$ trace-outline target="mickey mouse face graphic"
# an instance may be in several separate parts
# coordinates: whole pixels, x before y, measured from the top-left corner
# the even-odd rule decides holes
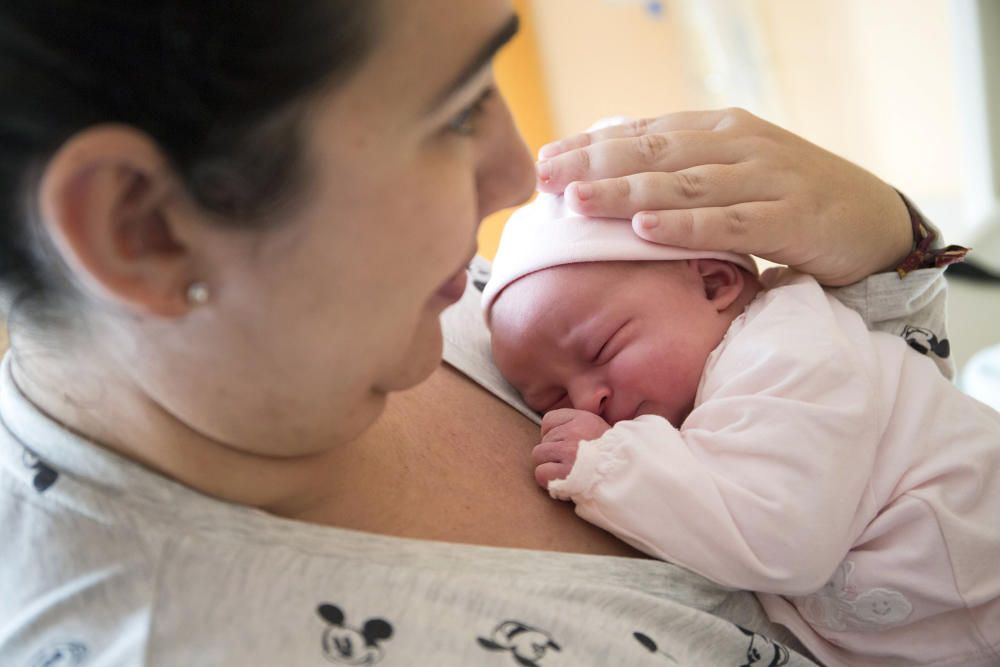
[[[51,487],[57,480],[59,476],[58,472],[47,465],[32,452],[26,448],[22,451],[22,462],[25,467],[35,471],[33,485],[37,492],[43,493]]]
[[[393,633],[391,624],[380,618],[368,620],[362,628],[358,629],[345,625],[345,616],[339,607],[329,604],[321,604],[316,611],[329,625],[324,632],[322,642],[324,656],[330,661],[338,664],[364,666],[377,664],[384,656],[383,648],[379,642],[389,639]]]
[[[741,626],[737,626],[742,633],[749,637],[749,644],[746,650],[746,662],[739,667],[755,667],[759,665],[763,667],[780,667],[787,664],[790,659],[789,651],[783,646],[766,637],[757,634]]]
[[[481,646],[492,651],[509,651],[517,663],[525,667],[539,667],[541,661],[549,651],[561,651],[560,646],[545,632],[516,621],[509,620],[502,623],[494,629],[491,638],[478,637],[478,641]]]
[[[928,329],[906,325],[901,335],[910,347],[920,353],[925,355],[932,353],[942,359],[947,359],[950,355],[950,344],[948,339],[939,339],[933,332]]]

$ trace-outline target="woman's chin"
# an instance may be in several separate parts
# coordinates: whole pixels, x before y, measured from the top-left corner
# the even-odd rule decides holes
[[[399,362],[392,373],[377,385],[377,389],[386,393],[409,389],[425,381],[442,362],[443,339],[438,315],[434,314],[421,326],[407,352],[406,357]]]
[[[391,374],[376,385],[376,389],[387,393],[411,388],[421,383],[429,377],[442,362],[443,340],[441,325],[441,313],[463,297],[468,281],[468,272],[464,265],[442,283],[437,290],[430,295],[420,315],[420,319],[405,355],[394,367]]]

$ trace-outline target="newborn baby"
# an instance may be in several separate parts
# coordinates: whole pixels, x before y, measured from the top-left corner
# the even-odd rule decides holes
[[[532,408],[545,414],[535,456],[537,481],[556,498],[575,501],[578,514],[649,554],[685,566],[721,584],[756,591],[770,619],[787,625],[822,663],[833,665],[939,664],[971,666],[1000,664],[1000,421],[1000,414],[957,391],[927,359],[890,334],[868,332],[860,316],[833,299],[811,278],[783,268],[758,276],[749,256],[661,247],[635,238],[628,222],[582,218],[567,210],[562,197],[542,195],[508,222],[483,299],[496,365]]]

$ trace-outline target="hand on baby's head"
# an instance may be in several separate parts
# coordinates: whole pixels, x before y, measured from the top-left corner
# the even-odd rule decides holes
[[[567,478],[574,464],[578,448],[581,441],[597,439],[612,427],[598,415],[582,410],[565,408],[548,412],[543,418],[541,428],[542,442],[534,448],[532,456],[536,467],[535,478],[539,485],[546,489],[551,481]]]

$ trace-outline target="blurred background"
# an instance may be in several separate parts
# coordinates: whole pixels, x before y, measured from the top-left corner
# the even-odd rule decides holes
[[[648,116],[681,110],[741,106],[865,167],[910,196],[942,230],[946,241],[974,247],[971,258],[986,269],[1000,275],[1000,0],[514,0],[523,23],[522,33],[497,61],[497,78],[533,151],[556,138],[581,131],[598,118],[615,115]],[[960,367],[976,352],[1000,342],[1000,287],[986,277],[963,279],[948,272],[952,290],[949,312],[953,354]],[[480,253],[492,258],[507,212],[487,219],[480,235]]]
[[[986,271],[976,279],[949,269],[951,348],[966,387],[983,387],[973,394],[1000,409],[1000,284],[989,275],[1000,276],[1000,0],[513,0],[523,25],[520,35],[497,59],[497,78],[533,151],[559,137],[579,132],[599,118],[616,115],[652,116],[679,110],[741,106],[867,168],[908,194],[942,230],[947,241],[974,247],[970,259]],[[480,253],[491,259],[508,212],[501,212],[485,221],[480,236]],[[0,322],[0,350],[6,346]]]

